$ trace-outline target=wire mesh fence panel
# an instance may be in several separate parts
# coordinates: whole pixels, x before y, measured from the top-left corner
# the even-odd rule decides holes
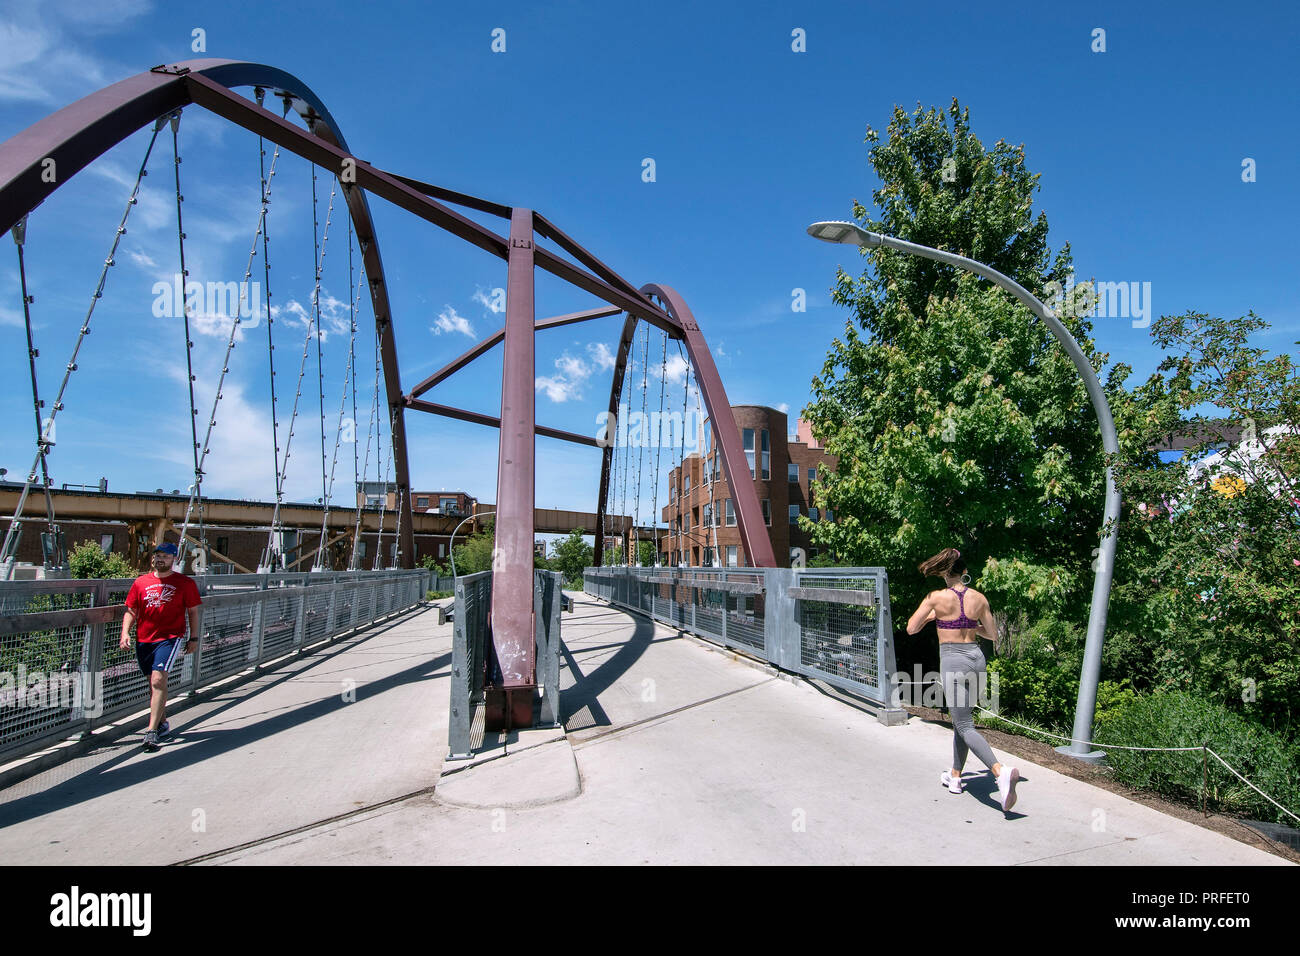
[[[302,641],[303,645],[313,644],[324,639],[328,636],[328,623],[327,619],[331,595],[329,588],[320,588],[309,591],[305,598],[307,605],[304,616],[304,627]]]
[[[727,618],[726,623],[726,635],[729,641],[744,645],[762,652],[765,647],[765,594],[727,593],[725,597]]]
[[[695,600],[694,615],[696,631],[719,640],[723,640],[723,616],[725,612],[725,592],[702,587],[692,589]]]
[[[35,613],[46,611],[93,607],[96,592],[99,582],[94,580],[43,580],[36,581],[0,582],[0,615]]]
[[[850,593],[837,595],[835,600],[823,600],[802,596],[797,601],[797,620],[800,632],[800,664],[811,672],[842,683],[850,683],[879,695],[888,676],[883,674],[879,653],[880,621],[881,611],[879,578],[869,575],[839,575],[823,573],[800,575],[797,583],[803,595],[838,591]]]
[[[294,646],[294,639],[303,597],[295,593],[278,595],[271,591],[265,599],[267,611],[263,626],[259,660],[268,660],[290,652]]]
[[[200,671],[198,678],[200,683],[218,678],[250,666],[249,653],[255,632],[257,603],[242,600],[237,603],[224,603],[205,607],[202,613],[203,638],[201,644]]]
[[[89,676],[90,684],[82,678],[81,663],[84,643],[88,640],[89,625],[73,625],[17,633],[0,637],[0,749],[8,749],[72,726],[75,712],[85,705],[87,695],[94,695],[93,675]]]

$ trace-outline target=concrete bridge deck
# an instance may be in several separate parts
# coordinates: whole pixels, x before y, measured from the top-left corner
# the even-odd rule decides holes
[[[155,755],[141,752],[138,732],[0,792],[0,858],[11,864],[159,864],[185,861],[228,864],[680,863],[1055,864],[1286,865],[1281,858],[1021,759],[1019,802],[1009,815],[997,808],[992,779],[970,758],[964,795],[953,796],[937,784],[950,753],[951,731],[913,718],[907,726],[886,728],[869,713],[578,593],[575,613],[563,616],[562,709],[567,732],[535,730],[495,740],[478,762],[445,767],[451,633],[429,610],[408,614],[172,716],[175,739]],[[1105,829],[1093,829],[1100,809]]]

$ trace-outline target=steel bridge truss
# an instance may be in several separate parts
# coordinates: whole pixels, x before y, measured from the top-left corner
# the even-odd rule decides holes
[[[609,411],[614,422],[637,321],[648,322],[684,344],[717,439],[724,472],[736,504],[738,530],[751,567],[777,566],[736,424],[718,372],[695,318],[675,289],[654,283],[636,288],[536,210],[506,206],[382,170],[352,155],[335,120],[318,96],[294,75],[267,65],[219,59],[198,59],[153,68],[81,99],[0,144],[0,230],[8,231],[74,174],[133,133],[190,104],[198,105],[334,174],[339,179],[362,254],[380,346],[401,515],[399,548],[404,567],[414,562],[409,468],[404,412],[410,409],[496,427],[500,432],[492,617],[494,649],[502,671],[506,710],[515,726],[530,723],[535,677],[533,610],[533,524],[536,435],[603,449],[597,525],[603,527],[614,444],[535,423],[535,332],[607,316],[626,314],[611,384]],[[367,199],[369,192],[507,262],[506,326],[406,392],[401,389],[391,307],[379,247]],[[420,396],[501,342],[505,343],[500,417],[426,401]],[[538,320],[534,308],[534,274],[538,267],[606,303],[590,310]],[[306,122],[305,130],[232,90],[249,86],[271,91]],[[453,206],[495,216],[510,223],[503,235],[462,216]],[[49,158],[60,172],[54,184],[41,175]],[[596,534],[595,563],[602,563],[603,535]],[[546,239],[580,265],[538,244]]]

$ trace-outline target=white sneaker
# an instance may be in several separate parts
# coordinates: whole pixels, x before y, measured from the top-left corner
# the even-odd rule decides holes
[[[953,779],[949,770],[946,770],[941,773],[941,785],[947,788],[951,794],[959,794],[963,792],[963,786],[961,782],[960,777]]]
[[[997,783],[1000,796],[1000,803],[1004,812],[1009,811],[1016,801],[1015,787],[1020,777],[1019,770],[1015,767],[1004,766],[1002,773],[997,778]]]

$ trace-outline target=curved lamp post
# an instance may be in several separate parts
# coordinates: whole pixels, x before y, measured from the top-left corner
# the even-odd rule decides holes
[[[1118,453],[1117,439],[1110,408],[1091,364],[1067,330],[1047,307],[1030,292],[1010,278],[986,265],[962,256],[865,230],[853,223],[840,221],[824,221],[808,226],[807,233],[823,241],[868,247],[882,247],[956,266],[983,277],[1009,291],[1045,323],[1065,349],[1079,371],[1098,417],[1104,451]],[[1097,687],[1116,549],[1120,499],[1111,468],[1107,466],[1103,535],[1095,567],[1096,571],[1071,745],[1055,748],[1060,753],[1090,762],[1100,761],[1105,753],[1088,749],[1095,712]]]
[[[455,535],[466,522],[477,518],[495,515],[495,511],[491,512],[485,512],[468,515],[456,526],[451,535],[448,550],[451,562],[454,579],[457,575],[454,558],[454,539]]]

